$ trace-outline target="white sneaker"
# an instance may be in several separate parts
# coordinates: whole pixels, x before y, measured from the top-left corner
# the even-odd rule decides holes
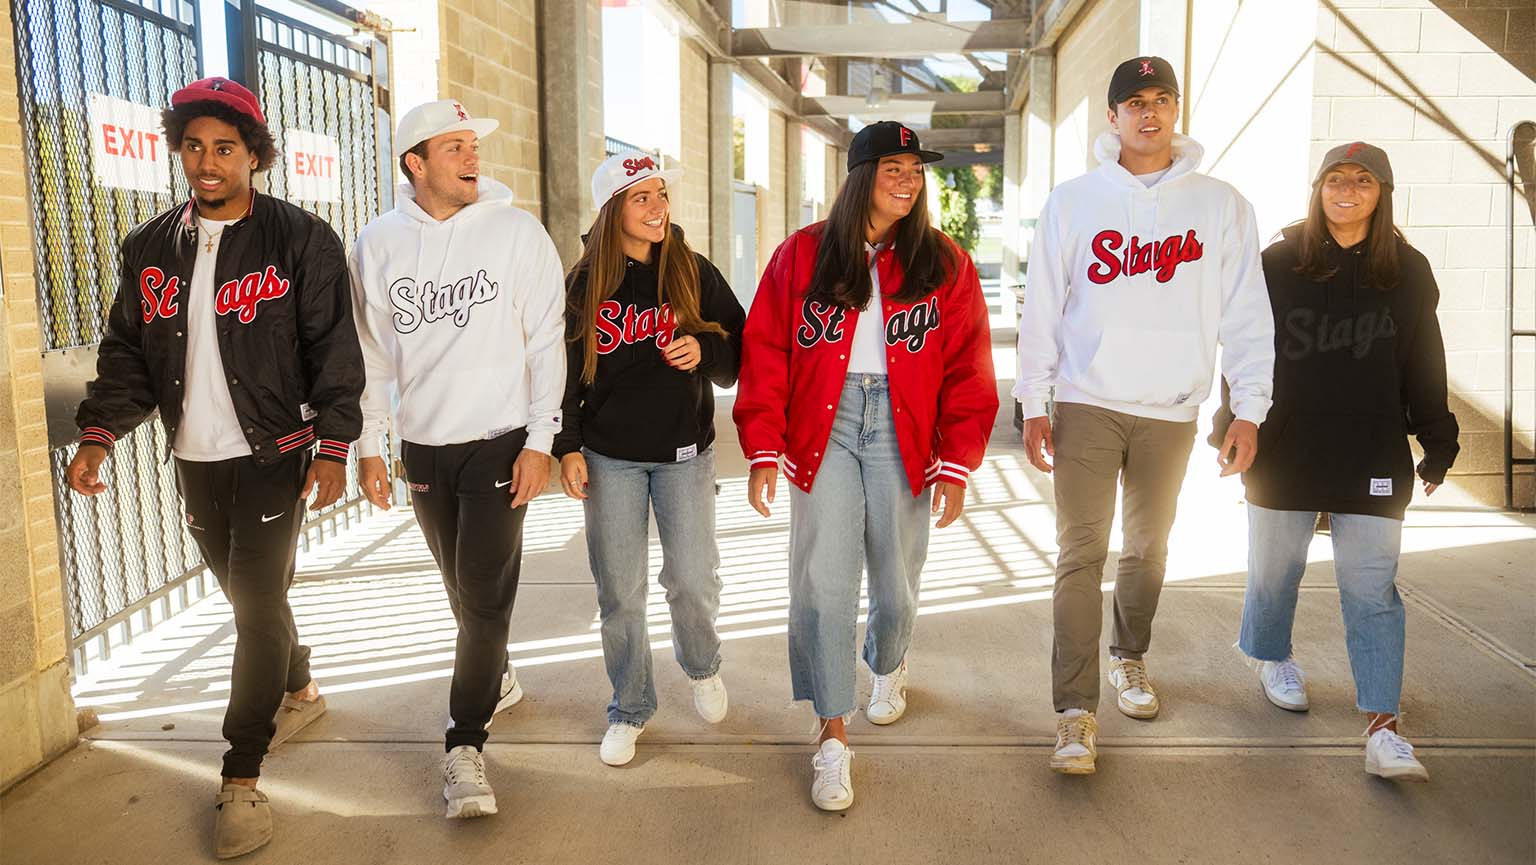
[[[1117,692],[1117,708],[1126,716],[1138,719],[1150,719],[1156,717],[1160,709],[1160,701],[1148,678],[1144,660],[1127,659],[1111,656],[1108,680]]]
[[[1427,782],[1429,778],[1427,771],[1414,755],[1413,747],[1402,737],[1391,729],[1382,728],[1369,736],[1365,750],[1366,771],[1370,774],[1393,780]]]
[[[1267,661],[1260,662],[1259,674],[1264,693],[1271,703],[1278,707],[1289,711],[1304,712],[1309,709],[1309,700],[1305,688],[1305,677],[1303,671],[1292,657],[1279,662]]]
[[[446,817],[451,818],[471,818],[498,813],[494,793],[487,781],[483,755],[479,749],[467,745],[453,748],[446,756],[443,768],[444,787],[443,795],[447,804]]]
[[[871,696],[866,715],[870,722],[877,725],[889,725],[900,719],[903,715],[907,706],[906,695],[908,675],[907,663],[904,657],[897,669],[890,674],[874,676]]]
[[[636,741],[643,731],[643,727],[625,723],[611,723],[603,738],[600,747],[600,759],[606,764],[612,766],[622,766],[631,761],[636,753]]]
[[[1096,743],[1097,723],[1094,713],[1075,709],[1064,712],[1058,717],[1056,747],[1050,759],[1051,769],[1066,774],[1093,774],[1096,770]]]
[[[691,679],[691,683],[696,711],[707,723],[716,724],[724,719],[728,710],[728,696],[726,688],[720,675],[716,674],[704,679]]]
[[[820,809],[827,811],[839,811],[847,809],[853,802],[854,794],[851,779],[851,762],[853,758],[853,751],[837,738],[830,738],[821,744],[812,761],[814,776],[811,791],[812,802]]]
[[[485,729],[489,730],[494,722],[496,716],[521,701],[524,695],[524,691],[518,680],[515,668],[509,663],[503,675],[501,682],[498,701],[493,711],[492,717],[485,723]]]

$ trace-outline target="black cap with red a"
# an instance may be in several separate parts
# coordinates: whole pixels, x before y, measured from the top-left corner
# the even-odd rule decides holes
[[[888,156],[910,153],[917,156],[926,164],[944,159],[941,153],[921,149],[917,133],[897,121],[881,121],[864,127],[854,136],[849,148],[847,158],[847,168],[849,172],[858,165]]]
[[[1123,61],[1113,72],[1108,91],[1108,101],[1110,109],[1144,88],[1155,87],[1167,89],[1178,97],[1180,92],[1176,75],[1172,65],[1162,57],[1146,56]]]

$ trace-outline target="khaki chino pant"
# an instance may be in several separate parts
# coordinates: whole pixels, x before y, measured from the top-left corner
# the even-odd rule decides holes
[[[1167,541],[1196,432],[1197,422],[1175,422],[1139,417],[1085,404],[1057,403],[1053,426],[1055,451],[1054,480],[1059,549],[1053,600],[1054,636],[1052,663],[1054,709],[1096,711],[1099,697],[1099,643],[1102,627],[1102,581],[1115,509],[1117,486],[1123,486],[1124,504],[1122,549],[1115,580],[1111,654],[1137,660],[1147,651],[1166,567]]]

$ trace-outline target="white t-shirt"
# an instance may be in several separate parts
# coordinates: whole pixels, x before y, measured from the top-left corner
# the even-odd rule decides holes
[[[866,243],[866,250],[870,265],[871,294],[869,302],[860,313],[852,342],[848,372],[887,375],[887,364],[884,337],[883,301],[877,267],[877,252],[884,248],[883,244],[879,247]]]
[[[210,462],[251,455],[252,451],[240,428],[226,379],[217,334],[215,267],[223,229],[236,220],[219,221],[197,218],[200,226],[196,243],[196,257],[189,291],[184,295],[187,306],[187,351],[183,385],[182,420],[173,445],[174,456],[187,461]],[[212,250],[207,247],[211,235]]]
[[[1134,175],[1136,179],[1142,182],[1145,187],[1150,188],[1160,181],[1172,169],[1171,164],[1169,167],[1158,171],[1146,174]]]

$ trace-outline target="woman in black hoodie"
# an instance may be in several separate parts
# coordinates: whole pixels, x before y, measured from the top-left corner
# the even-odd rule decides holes
[[[1308,706],[1303,673],[1291,655],[1291,629],[1316,513],[1330,512],[1337,579],[1359,709],[1368,714],[1366,770],[1382,777],[1427,781],[1427,773],[1397,730],[1404,652],[1404,609],[1395,585],[1404,512],[1412,497],[1415,470],[1427,496],[1442,483],[1458,452],[1456,419],[1448,409],[1445,356],[1436,310],[1439,294],[1429,263],[1392,224],[1392,172],[1384,151],[1358,141],[1329,151],[1316,178],[1306,220],[1290,227],[1262,255],[1276,325],[1274,403],[1260,432],[1258,456],[1244,478],[1249,506],[1250,560],[1239,647],[1257,663],[1268,700],[1285,709],[1304,712]],[[1415,468],[1406,436],[1415,434],[1426,455]]]
[[[637,739],[656,708],[648,628],[648,513],[654,508],[664,558],[659,577],[670,608],[675,658],[691,680],[696,710],[709,723],[722,721],[728,708],[715,625],[720,592],[715,526],[714,406],[712,384],[728,387],[735,383],[745,314],[722,275],[706,258],[693,252],[670,219],[669,188],[682,172],[660,170],[651,156],[627,152],[605,160],[591,181],[598,212],[579,260],[567,278],[567,371],[562,430],[553,443],[566,495],[584,501],[589,560],[598,590],[604,658],[614,691],[599,757],[610,766],[631,761]]]

